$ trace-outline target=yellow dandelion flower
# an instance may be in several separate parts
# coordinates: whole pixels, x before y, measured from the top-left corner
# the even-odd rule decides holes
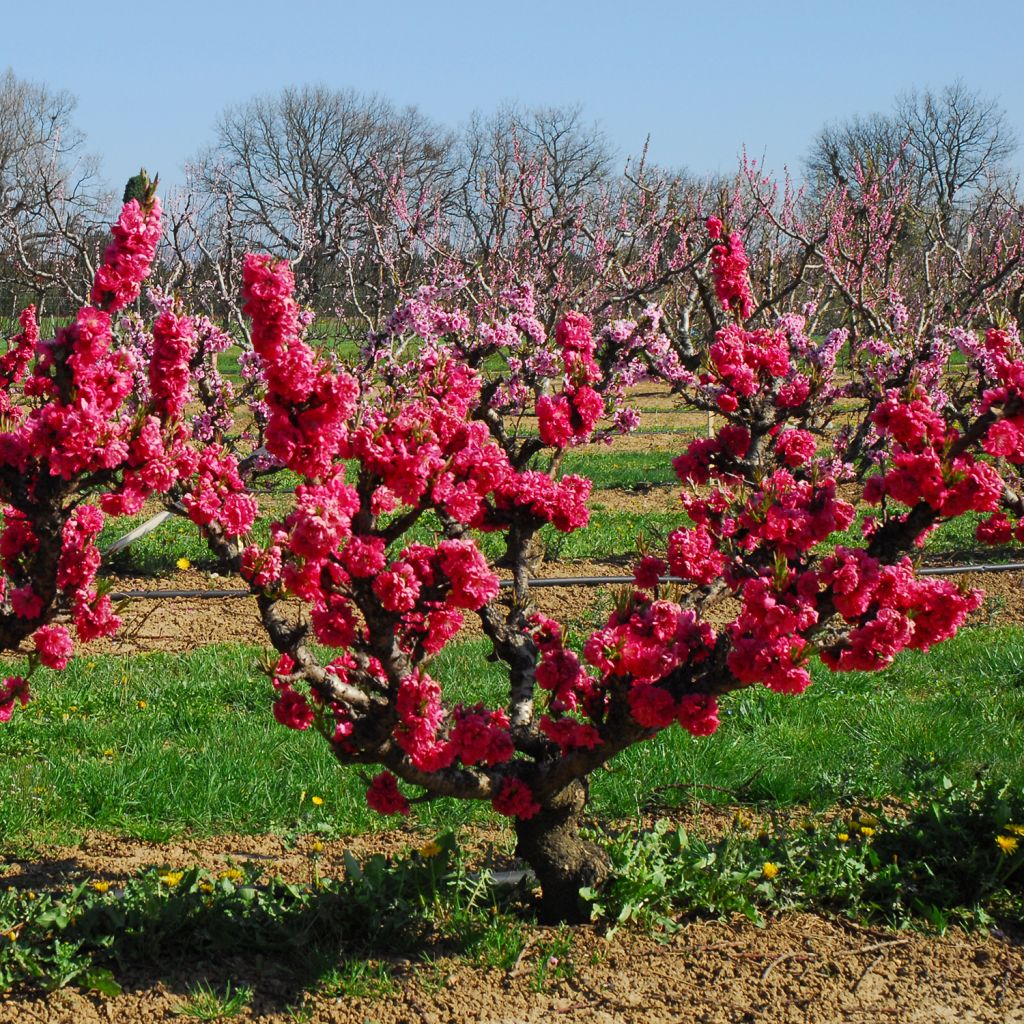
[[[206,893],[213,893],[213,885],[208,882],[202,882],[199,887],[201,892]]]
[[[1024,837],[1024,825],[1014,824],[1007,824],[1004,830],[1013,834],[1020,837]]]
[[[310,851],[314,854],[320,854],[323,850],[323,843],[319,840],[314,840],[310,845]]]
[[[221,872],[217,877],[235,882],[243,880],[244,874],[240,869],[234,868],[230,868]]]
[[[176,560],[176,565],[179,570],[186,570],[191,568],[191,563],[189,559],[185,557],[182,557]]]
[[[145,700],[140,700],[136,702],[139,709],[146,709],[148,705]]]
[[[1008,855],[1016,852],[1019,846],[1019,840],[1014,837],[1001,835],[996,837],[995,841],[997,845],[1003,853]]]
[[[849,833],[842,832],[837,834],[837,837],[840,842],[847,842],[849,839]]]
[[[734,823],[738,829],[747,829],[751,827],[753,823],[751,818],[742,812],[737,812],[734,818]]]
[[[310,798],[313,805],[318,807],[324,805],[324,800],[319,796],[314,796]]]
[[[876,830],[873,828],[865,826],[860,829],[862,835],[866,837],[870,838],[874,835]]]
[[[97,892],[104,895],[110,888],[112,884],[108,881],[93,881],[90,886]]]
[[[420,856],[424,858],[431,858],[436,856],[441,853],[442,848],[436,841],[431,840],[419,849]]]
[[[108,748],[103,750],[103,756],[107,758],[114,758],[115,752],[112,748]]]
[[[184,875],[183,871],[171,871],[158,875],[159,879],[166,887],[172,888],[179,884]]]
[[[762,869],[762,876],[769,880],[774,879],[779,873],[780,869],[778,865],[770,861],[764,863]]]
[[[11,930],[5,933],[6,938],[12,943],[17,941],[17,931]]]

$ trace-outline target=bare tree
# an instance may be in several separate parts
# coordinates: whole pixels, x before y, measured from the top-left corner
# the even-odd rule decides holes
[[[29,294],[40,306],[48,295],[51,302],[85,302],[94,272],[101,231],[113,199],[100,180],[97,159],[84,153],[85,138],[71,119],[77,101],[68,93],[18,79],[10,69],[0,76],[0,243],[2,247],[4,283],[17,302],[19,292]]]
[[[875,113],[864,117],[857,115],[844,122],[836,122],[823,127],[814,141],[805,165],[810,197],[816,202],[837,187],[857,190],[859,181],[869,186],[885,177],[888,170],[903,159],[907,139],[905,130],[894,116]]]
[[[970,90],[959,80],[937,92],[911,92],[902,96],[897,102],[895,118],[900,130],[904,132],[908,151],[935,206],[947,217],[956,208],[970,203],[977,194],[988,189],[996,179],[1006,176],[1006,161],[1015,153],[1017,142],[998,101]]]
[[[340,283],[358,290],[363,254],[376,248],[372,234],[398,189],[411,207],[416,208],[424,194],[443,197],[451,171],[448,163],[453,137],[412,107],[398,109],[380,96],[308,86],[286,89],[276,96],[258,98],[225,111],[218,120],[216,144],[197,162],[196,184],[220,199],[221,210],[230,204],[239,246],[264,248],[294,260],[302,300],[329,305],[329,294]]]

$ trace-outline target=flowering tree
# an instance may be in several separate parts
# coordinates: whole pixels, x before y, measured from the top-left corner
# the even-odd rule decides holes
[[[292,270],[268,255],[245,258],[242,289],[265,416],[264,455],[299,476],[291,507],[261,546],[250,535],[258,510],[240,456],[223,443],[221,426],[181,423],[204,353],[222,344],[207,321],[182,315],[163,297],[151,331],[124,317],[114,338],[110,316],[137,296],[159,236],[159,206],[149,194],[125,207],[93,289],[93,300],[53,342],[39,342],[31,313],[2,365],[9,430],[0,435],[6,525],[0,544],[6,576],[0,638],[9,649],[33,633],[40,662],[60,668],[70,654],[70,633],[49,621],[66,601],[82,640],[117,628],[113,609],[94,584],[101,513],[137,513],[148,495],[165,490],[205,532],[213,548],[249,582],[278,659],[272,669],[274,717],[288,728],[319,730],[341,763],[374,766],[366,798],[381,813],[408,814],[412,802],[445,796],[486,801],[515,822],[519,851],[541,879],[545,917],[574,918],[580,886],[599,884],[609,870],[601,852],[578,834],[590,775],[622,750],[676,724],[700,737],[718,728],[718,699],[754,683],[793,695],[809,686],[812,658],[837,671],[882,669],[904,648],[925,649],[952,635],[980,603],[981,593],[917,575],[909,554],[939,522],[979,513],[983,539],[1004,539],[1024,530],[1015,468],[1024,465],[1024,358],[1012,331],[958,335],[970,369],[957,406],[942,390],[944,362],[908,371],[895,387],[883,372],[842,381],[834,371],[838,339],[812,340],[794,318],[752,329],[746,320],[757,308],[742,237],[714,217],[705,226],[713,296],[725,319],[706,350],[672,348],[652,307],[636,322],[613,321],[597,332],[584,314],[572,311],[547,332],[527,285],[509,286],[482,308],[462,309],[458,290],[427,289],[401,305],[352,371],[320,356],[303,338],[309,318],[295,302]],[[670,376],[680,394],[719,417],[715,436],[694,440],[674,462],[685,513],[661,557],[645,554],[607,622],[574,648],[564,624],[533,612],[529,588],[537,533],[546,526],[566,533],[586,525],[590,482],[560,471],[565,451],[635,423],[622,402],[625,385],[651,371]],[[497,700],[468,705],[447,699],[429,663],[458,633],[467,614],[475,615],[509,681]],[[5,681],[0,713],[29,697],[23,676]],[[484,534],[500,538],[501,556],[487,561],[478,542]],[[509,567],[510,599],[501,601],[497,565]],[[841,397],[847,407],[838,435],[829,410]],[[149,359],[145,382],[138,379],[140,345]],[[876,509],[854,529],[859,504]],[[100,492],[99,508],[82,503],[88,491]],[[338,653],[318,658],[312,640]],[[10,397],[19,380],[28,402]]]
[[[151,266],[161,231],[160,204],[148,187],[141,198],[125,204],[92,285],[91,300],[54,339],[41,339],[33,306],[21,313],[22,330],[0,359],[0,496],[4,523],[0,536],[0,646],[14,651],[30,636],[34,646],[26,674],[5,679],[0,686],[0,722],[9,719],[16,704],[29,700],[28,676],[36,664],[63,669],[72,651],[72,636],[66,625],[52,621],[58,616],[69,619],[81,642],[112,634],[121,625],[108,596],[95,580],[101,557],[95,543],[107,513],[138,512],[147,496],[167,489],[180,474],[191,475],[197,462],[181,419],[189,383],[188,363],[195,343],[190,321],[167,308],[154,323],[148,401],[130,401],[139,367],[136,357],[113,336],[113,317],[136,299]]]
[[[940,390],[909,376],[895,388],[881,374],[853,382],[836,379],[834,336],[815,343],[792,322],[750,330],[744,321],[755,307],[742,239],[713,217],[707,225],[715,300],[727,318],[705,353],[671,360],[678,390],[719,417],[716,434],[693,441],[675,461],[685,514],[661,558],[645,554],[607,622],[574,649],[564,624],[532,611],[529,590],[533,542],[543,525],[568,533],[586,524],[589,481],[559,474],[563,452],[598,436],[619,401],[622,384],[647,368],[657,317],[596,332],[587,316],[571,312],[550,336],[534,315],[529,289],[507,289],[502,317],[481,323],[431,290],[402,306],[354,373],[323,360],[306,342],[290,268],[268,256],[249,256],[244,265],[244,299],[266,388],[266,450],[300,478],[289,513],[274,525],[266,547],[247,539],[257,508],[230,452],[214,444],[199,454],[196,475],[178,484],[178,497],[218,551],[250,583],[279,658],[272,671],[275,718],[288,728],[320,730],[341,763],[378,766],[366,789],[369,805],[384,813],[408,814],[412,802],[445,796],[486,801],[515,821],[519,850],[541,880],[545,917],[572,918],[579,888],[606,877],[606,861],[578,832],[590,774],[623,749],[675,724],[700,737],[715,731],[722,695],[756,683],[793,695],[810,685],[813,658],[835,671],[882,669],[904,648],[925,650],[954,633],[980,604],[982,593],[917,575],[910,553],[942,521],[969,513],[984,515],[980,536],[1011,535],[1022,510],[1009,466],[1024,464],[1024,365],[1016,336],[992,329],[980,340],[964,332],[962,347],[973,352],[974,395],[958,410]],[[466,614],[475,615],[507,672],[508,688],[494,703],[451,702],[430,673],[430,662],[458,633]],[[836,436],[828,409],[839,398],[853,399],[843,431]],[[477,542],[484,533],[499,536],[505,550],[489,563]],[[510,599],[501,601],[496,563],[510,568]],[[338,651],[331,661],[316,657],[311,640]],[[858,504],[875,508],[855,530]]]

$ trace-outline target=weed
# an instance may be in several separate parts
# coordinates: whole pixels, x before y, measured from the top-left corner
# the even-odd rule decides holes
[[[207,983],[201,982],[189,990],[188,1000],[172,1008],[171,1012],[175,1015],[202,1021],[217,1021],[237,1016],[251,1001],[253,993],[252,989],[244,986],[233,989],[229,980],[222,995]]]

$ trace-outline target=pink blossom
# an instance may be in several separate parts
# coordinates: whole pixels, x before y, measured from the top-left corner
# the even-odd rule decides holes
[[[366,794],[367,804],[374,810],[382,814],[395,814],[408,815],[410,811],[409,801],[399,791],[395,776],[386,771],[378,774],[372,779]]]

